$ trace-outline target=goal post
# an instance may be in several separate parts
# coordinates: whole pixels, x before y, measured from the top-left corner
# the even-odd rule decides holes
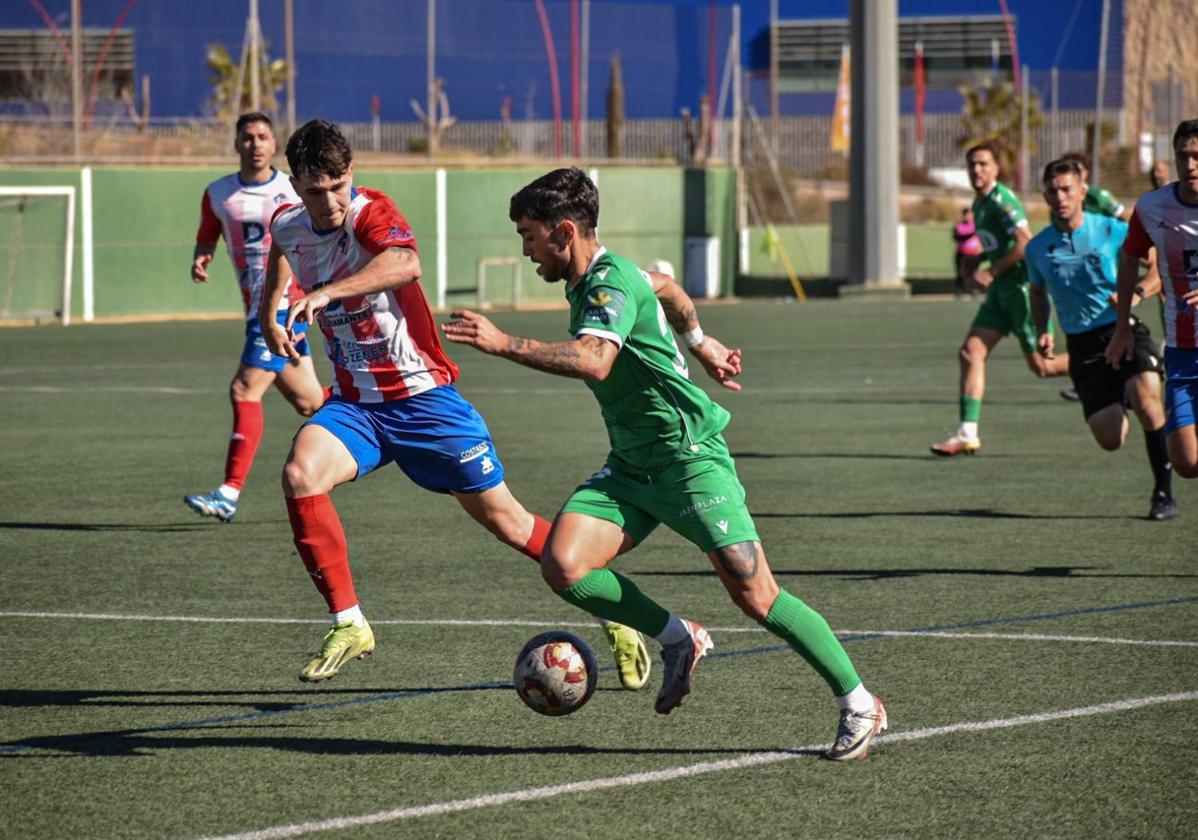
[[[70,324],[74,259],[76,188],[72,186],[30,186],[14,187],[0,186],[0,319],[60,320],[64,326]],[[55,209],[56,200],[62,200],[63,209]]]
[[[514,257],[483,257],[478,259],[477,267],[476,300],[477,306],[481,308],[493,305],[499,301],[489,299],[487,291],[487,271],[489,267],[511,267],[511,293],[510,304],[513,309],[519,308],[521,301],[521,259]]]

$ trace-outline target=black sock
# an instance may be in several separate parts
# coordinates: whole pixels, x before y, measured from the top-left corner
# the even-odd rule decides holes
[[[1171,482],[1172,470],[1167,451],[1166,438],[1164,427],[1154,430],[1144,430],[1145,442],[1149,461],[1154,477],[1154,496],[1162,496],[1171,498]]]

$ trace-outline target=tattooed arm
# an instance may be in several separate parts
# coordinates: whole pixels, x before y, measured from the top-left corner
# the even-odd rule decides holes
[[[730,350],[713,337],[705,335],[700,326],[693,301],[678,282],[667,275],[655,272],[647,272],[653,286],[653,290],[666,315],[667,320],[686,346],[708,374],[722,386],[731,390],[740,390],[742,385],[734,379],[742,373],[740,348]]]
[[[484,316],[469,310],[460,310],[451,313],[452,320],[442,325],[444,336],[452,342],[470,345],[486,353],[506,358],[531,368],[553,374],[593,381],[603,381],[609,374],[620,349],[613,342],[593,335],[581,335],[575,340],[563,342],[543,342],[533,339],[510,335],[502,331]]]

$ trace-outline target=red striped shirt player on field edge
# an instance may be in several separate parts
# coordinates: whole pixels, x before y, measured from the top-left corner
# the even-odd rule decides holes
[[[334,621],[318,655],[301,670],[300,680],[315,682],[335,676],[346,661],[372,653],[376,642],[360,607],[349,568],[347,539],[329,494],[333,488],[394,462],[420,487],[453,496],[471,516],[504,543],[539,561],[550,523],[526,510],[504,483],[504,469],[482,416],[455,390],[458,368],[444,353],[427,300],[418,282],[421,266],[412,229],[390,198],[376,190],[354,187],[352,152],[343,134],[329,122],[313,119],[297,130],[288,141],[286,155],[300,203],[279,207],[270,225],[273,241],[267,268],[263,313],[272,312],[286,287],[284,266],[290,264],[306,296],[292,303],[283,326],[264,313],[260,325],[271,351],[295,358],[298,324],[318,326],[334,371],[333,394],[297,434],[283,471],[283,488],[296,547]],[[639,689],[648,677],[649,657],[642,636],[625,626],[607,622],[606,629],[624,688]]]
[[[1198,119],[1180,122],[1172,138],[1178,179],[1142,196],[1137,202],[1119,260],[1116,331],[1106,350],[1107,361],[1117,369],[1123,360],[1131,358],[1133,343],[1130,307],[1138,275],[1139,261],[1155,246],[1165,301],[1165,397],[1167,448],[1175,474],[1187,478],[1198,478],[1198,438],[1195,428],[1198,399]]]

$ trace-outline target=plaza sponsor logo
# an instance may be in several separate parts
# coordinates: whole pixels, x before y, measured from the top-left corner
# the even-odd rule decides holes
[[[685,518],[711,510],[728,501],[728,498],[724,495],[717,495],[694,503],[679,511],[677,515],[681,518]]]
[[[465,463],[486,456],[490,449],[490,444],[484,441],[477,444],[459,453],[459,463]],[[489,472],[489,469],[484,469],[484,472]]]

